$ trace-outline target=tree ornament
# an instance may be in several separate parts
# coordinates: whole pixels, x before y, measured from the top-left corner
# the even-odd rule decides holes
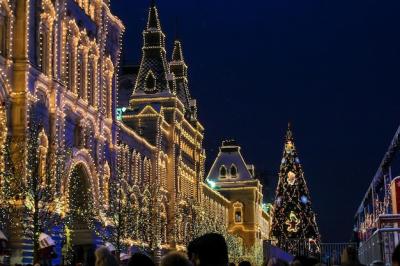
[[[281,205],[282,199],[281,197],[277,197],[276,200],[276,205],[279,206]]]
[[[285,224],[288,226],[287,229],[288,232],[294,232],[294,233],[298,231],[298,227],[300,223],[300,221],[297,217],[295,213],[292,211],[289,216],[290,217],[286,220]]]
[[[296,178],[296,174],[291,171],[290,170],[287,176],[287,180],[290,185],[294,185]]]
[[[290,154],[291,153],[293,152],[293,143],[290,141],[288,141],[285,146],[285,148],[286,152]]]
[[[301,201],[303,204],[307,204],[308,203],[308,199],[307,196],[303,195],[302,197],[301,195]]]

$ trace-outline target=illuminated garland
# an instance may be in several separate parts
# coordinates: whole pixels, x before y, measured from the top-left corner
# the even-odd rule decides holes
[[[107,42],[112,36],[112,22],[123,28],[117,19],[109,14],[108,6],[99,1],[77,0],[78,5],[92,18],[98,27],[97,37],[93,38],[67,11],[67,0],[60,7],[56,0],[55,8],[50,0],[43,0],[40,9],[38,66],[42,68],[44,83],[50,87],[46,91],[55,111],[54,127],[43,129],[32,112],[35,106],[36,96],[27,91],[31,88],[27,75],[24,89],[29,99],[27,104],[26,125],[27,138],[17,144],[15,157],[24,158],[13,167],[8,144],[4,146],[0,135],[0,157],[4,156],[4,162],[0,159],[0,193],[0,229],[8,228],[2,221],[10,220],[10,214],[20,210],[25,234],[33,239],[37,255],[37,238],[40,232],[47,231],[51,236],[54,226],[60,226],[62,231],[64,264],[69,265],[73,257],[73,243],[77,225],[85,225],[102,240],[113,243],[119,251],[135,245],[151,249],[170,248],[169,243],[176,243],[183,248],[194,237],[209,232],[219,232],[225,236],[230,250],[230,257],[237,262],[244,253],[242,239],[231,235],[227,231],[226,216],[220,216],[221,206],[215,204],[206,209],[200,200],[202,178],[204,174],[205,153],[202,148],[203,129],[199,122],[187,118],[178,99],[175,103],[179,108],[174,109],[179,119],[171,132],[165,120],[159,119],[157,126],[157,143],[153,147],[145,141],[150,153],[129,150],[128,145],[119,143],[118,132],[113,140],[113,100],[117,85],[120,48],[116,58],[106,52]],[[171,176],[178,179],[179,187],[174,208],[177,217],[168,217],[167,182]],[[74,125],[82,128],[79,134],[79,146],[68,143],[67,120],[68,112],[79,117]],[[157,27],[156,33],[160,40],[160,52],[165,74],[169,74],[165,56],[165,37],[159,25],[158,14],[154,14],[156,22],[149,20],[148,28]],[[171,155],[162,153],[165,138],[175,138],[175,146]],[[74,155],[78,151],[87,154],[87,162],[75,161]],[[38,136],[42,133],[51,141],[42,147]],[[82,173],[84,166],[93,176],[93,180]],[[176,84],[172,81],[170,86],[176,93]],[[61,43],[52,46],[54,39]],[[150,12],[158,12],[153,5]],[[161,83],[156,78],[155,88]],[[0,130],[3,117],[0,112]],[[193,163],[184,163],[188,157]],[[29,29],[29,12],[26,25]],[[165,76],[169,84],[171,76]],[[28,29],[26,39],[30,40]],[[27,46],[26,58],[30,50]],[[114,151],[118,159],[113,159]],[[108,157],[107,148],[112,155]],[[164,108],[167,113],[172,109]],[[140,126],[146,122],[139,121]],[[179,65],[185,64],[182,59]],[[155,79],[159,73],[154,73]],[[194,103],[189,103],[191,109]],[[28,3],[27,10],[31,10]],[[147,45],[149,49],[155,48]]]

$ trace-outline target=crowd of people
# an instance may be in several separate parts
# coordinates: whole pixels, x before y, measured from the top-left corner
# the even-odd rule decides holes
[[[159,265],[164,266],[236,266],[236,263],[229,263],[228,250],[227,245],[223,236],[216,233],[208,233],[191,241],[188,246],[186,253],[177,251],[172,251],[163,256]],[[118,259],[106,246],[102,246],[95,251],[96,262],[94,266],[155,266],[156,264],[148,255],[138,252],[129,257],[129,259],[125,260]],[[237,266],[251,266],[252,264],[248,261],[241,261]]]
[[[215,233],[210,233],[197,238],[189,243],[186,253],[174,251],[169,253],[162,257],[160,265],[163,266],[253,266],[249,261],[242,261],[237,264],[229,262],[227,245],[223,236]],[[105,247],[100,247],[96,252],[96,266],[115,266],[119,265],[136,266],[155,266],[155,264],[149,256],[141,253],[135,253],[125,262],[118,262],[109,250]],[[272,257],[265,262],[264,266],[324,266],[317,257],[296,256],[290,263],[281,259]],[[348,246],[343,251],[341,258],[341,266],[366,266],[359,262],[357,249],[352,246]],[[392,256],[392,266],[400,266],[400,244],[395,249]],[[372,262],[370,266],[386,266],[384,262],[377,260]]]
[[[195,266],[199,265],[222,266],[229,266],[228,250],[227,245],[223,236],[215,233],[209,233],[195,239],[189,243],[186,253],[175,251],[170,252],[163,256],[160,263],[161,266]],[[105,247],[100,247],[95,251],[96,261],[96,266],[115,266],[119,265],[128,266],[154,266],[156,265],[150,257],[145,254],[139,252],[134,254],[126,261],[118,261],[116,257]],[[248,262],[244,261],[239,264],[241,266],[245,266],[252,265]]]
[[[191,241],[187,247],[186,252],[172,251],[164,255],[161,259],[161,261],[156,264],[151,257],[144,253],[137,252],[129,256],[119,256],[108,247],[104,246],[99,247],[95,252],[95,266],[153,266],[157,265],[166,266],[252,266],[251,262],[245,260],[238,263],[229,262],[228,251],[227,245],[223,236],[216,233],[208,233]],[[303,256],[295,256],[291,262],[288,262],[279,258],[272,257],[265,262],[264,266],[325,266],[320,262],[319,258]],[[342,252],[340,265],[345,266],[365,266],[359,262],[357,249],[352,246],[348,246]],[[394,250],[392,257],[392,266],[400,266],[400,244]],[[383,261],[375,260],[368,266],[387,266]],[[84,263],[77,263],[73,266],[84,266]],[[42,266],[42,263],[35,263],[34,266]]]

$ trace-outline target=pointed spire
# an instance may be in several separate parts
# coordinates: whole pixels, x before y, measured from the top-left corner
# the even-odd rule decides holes
[[[184,60],[182,45],[181,41],[176,39],[174,43],[174,47],[172,55],[172,60],[169,65],[170,65],[170,70],[174,75],[176,80],[177,86],[175,93],[184,105],[186,108],[186,110],[190,110],[190,103],[191,97],[189,92],[188,83],[187,70],[188,68]]]
[[[149,10],[147,24],[143,32],[143,37],[142,58],[134,90],[132,97],[142,94],[154,95],[159,96],[159,94],[168,95],[172,93],[170,87],[170,73],[167,60],[165,45],[165,35],[162,31],[157,8],[155,1],[151,0]]]
[[[156,5],[155,0],[152,0],[150,4],[149,13],[148,15],[147,30],[152,29],[154,29],[161,30],[161,26],[159,18],[158,11]]]
[[[177,38],[174,43],[174,46],[172,56],[172,61],[182,61],[183,63],[184,59],[182,50],[182,46],[181,43]]]

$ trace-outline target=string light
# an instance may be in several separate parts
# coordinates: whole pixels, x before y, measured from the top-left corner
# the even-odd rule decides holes
[[[299,251],[297,249],[300,244],[307,244],[310,254],[315,254],[319,252],[319,247],[320,237],[316,221],[314,212],[312,211],[309,193],[300,161],[295,146],[292,132],[289,125],[286,135],[283,153],[283,157],[280,168],[278,186],[277,186],[275,203],[273,209],[274,215],[271,232],[272,237],[278,246],[294,254]]]
[[[229,229],[229,210],[231,202],[203,182],[205,171],[204,128],[197,118],[196,101],[190,97],[186,64],[184,60],[181,42],[176,39],[171,63],[167,62],[164,34],[161,29],[157,8],[153,5],[149,11],[149,19],[144,35],[143,55],[138,78],[129,106],[119,122],[115,118],[122,38],[125,28],[119,19],[110,13],[109,1],[97,0],[77,0],[62,4],[57,1],[43,0],[38,8],[38,43],[31,42],[30,9],[28,0],[25,26],[26,30],[23,57],[32,59],[32,67],[28,62],[23,82],[12,92],[8,79],[11,68],[13,51],[14,15],[7,1],[1,2],[9,18],[7,64],[0,67],[0,76],[6,89],[16,99],[25,99],[23,106],[23,130],[26,138],[17,141],[7,138],[7,108],[0,107],[0,228],[15,237],[28,238],[35,244],[33,256],[37,257],[37,238],[42,231],[58,239],[57,245],[63,256],[64,264],[72,264],[77,227],[84,225],[101,241],[113,243],[120,252],[134,245],[153,250],[168,249],[185,249],[189,240],[207,232],[218,232],[224,235],[228,243],[231,260],[237,261],[247,255],[259,252],[257,246],[245,251],[243,239],[234,235]],[[93,27],[86,27],[69,11],[70,5],[80,6],[74,12],[85,12]],[[157,51],[157,58],[163,67],[161,71],[152,67],[150,51]],[[37,51],[37,58],[31,58],[29,43],[34,45]],[[6,223],[12,215],[20,217],[14,225]],[[37,72],[37,68],[41,72],[35,82],[29,73]],[[47,113],[42,118],[38,108],[41,104]],[[141,105],[145,106],[139,113],[131,112]],[[154,102],[160,103],[161,109],[151,107]],[[151,133],[147,127],[152,121],[154,125]],[[166,140],[172,148],[166,149]],[[18,226],[24,231],[13,230]]]

